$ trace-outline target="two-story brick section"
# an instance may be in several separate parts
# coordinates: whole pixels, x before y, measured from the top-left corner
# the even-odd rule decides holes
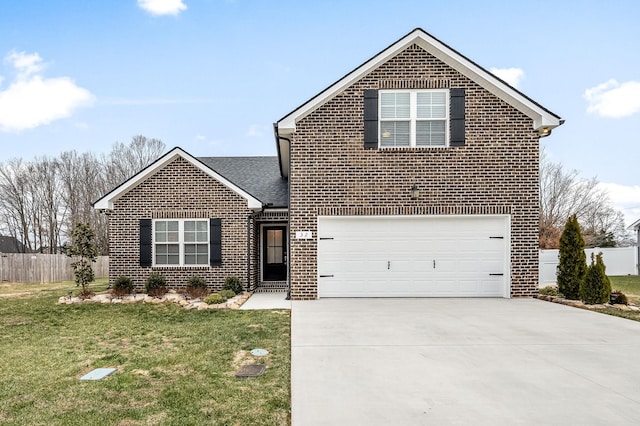
[[[161,270],[177,288],[190,276],[199,274],[207,279],[217,289],[226,275],[238,275],[249,288],[288,288],[293,299],[314,299],[320,297],[508,297],[536,295],[538,282],[539,140],[564,121],[486,70],[422,30],[417,28],[275,123],[274,127],[278,157],[196,158],[177,148],[95,203],[110,215],[111,279],[121,274],[133,277],[140,286],[152,270]]]

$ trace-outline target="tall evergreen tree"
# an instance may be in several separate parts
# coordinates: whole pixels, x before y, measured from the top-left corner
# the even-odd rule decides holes
[[[557,270],[557,275],[558,291],[568,299],[576,300],[580,298],[580,288],[585,278],[587,266],[586,263],[586,256],[584,251],[585,243],[581,233],[580,227],[575,214],[568,219],[560,239],[559,250],[559,264]]]
[[[611,293],[611,285],[609,279],[606,274],[606,268],[602,259],[602,253],[600,253],[594,257],[593,253],[591,256],[591,264],[588,269],[585,279],[580,289],[581,299],[588,304],[605,303],[609,301]]]

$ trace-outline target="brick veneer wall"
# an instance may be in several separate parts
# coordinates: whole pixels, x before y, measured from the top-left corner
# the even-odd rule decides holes
[[[312,231],[316,238],[318,215],[336,214],[355,215],[411,214],[511,214],[511,296],[531,296],[537,294],[538,276],[538,193],[539,137],[532,127],[532,120],[417,46],[412,45],[361,79],[297,123],[291,144],[290,201],[290,237],[297,231]],[[369,150],[363,149],[363,90],[380,88],[464,88],[466,95],[466,146],[457,148],[416,148]],[[298,240],[291,238],[291,290],[293,299],[315,299],[317,295],[317,245],[315,240]],[[418,200],[411,200],[410,187],[417,184],[421,192]]]
[[[187,161],[179,157],[127,193],[116,202],[109,216],[110,261],[109,274],[110,283],[121,274],[133,279],[137,289],[142,291],[146,279],[153,270],[164,274],[170,288],[179,288],[184,287],[188,278],[195,275],[202,276],[213,290],[220,290],[226,276],[231,275],[238,276],[246,287],[247,273],[247,222],[250,212],[246,200]],[[208,266],[183,268],[175,267],[139,267],[139,221],[143,218],[222,218],[222,264],[218,266]]]

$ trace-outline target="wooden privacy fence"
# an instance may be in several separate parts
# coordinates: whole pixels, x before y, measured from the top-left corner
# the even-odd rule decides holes
[[[70,281],[74,279],[71,265],[73,259],[62,254],[10,254],[0,253],[0,279],[4,282],[29,283],[45,283],[65,281]],[[99,256],[93,266],[95,278],[108,277],[108,256]]]

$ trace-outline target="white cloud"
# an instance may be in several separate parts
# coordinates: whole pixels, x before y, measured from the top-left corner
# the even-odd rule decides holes
[[[263,136],[268,129],[268,126],[256,124],[251,124],[245,135],[248,137],[259,137]]]
[[[608,194],[611,201],[617,209],[621,210],[624,214],[626,224],[629,225],[639,219],[640,219],[640,185],[623,185],[615,183],[599,183],[600,188],[604,189]]]
[[[22,52],[11,52],[5,57],[4,61],[16,70],[16,77],[5,90],[0,90],[0,130],[7,132],[13,132],[33,128],[50,123],[55,120],[68,117],[79,107],[91,105],[95,97],[87,90],[76,85],[70,77],[46,78],[42,75],[43,68],[42,59],[37,53],[29,54]]]
[[[622,118],[640,112],[640,82],[631,81],[620,83],[614,79],[611,79],[606,82],[585,90],[583,97],[588,101],[587,111],[603,117],[614,118]]]
[[[159,16],[162,15],[176,15],[183,11],[187,9],[187,7],[182,0],[138,0],[138,6],[153,15]]]
[[[518,88],[520,82],[524,77],[525,74],[523,69],[518,68],[490,68],[490,72],[494,74],[512,86]]]

